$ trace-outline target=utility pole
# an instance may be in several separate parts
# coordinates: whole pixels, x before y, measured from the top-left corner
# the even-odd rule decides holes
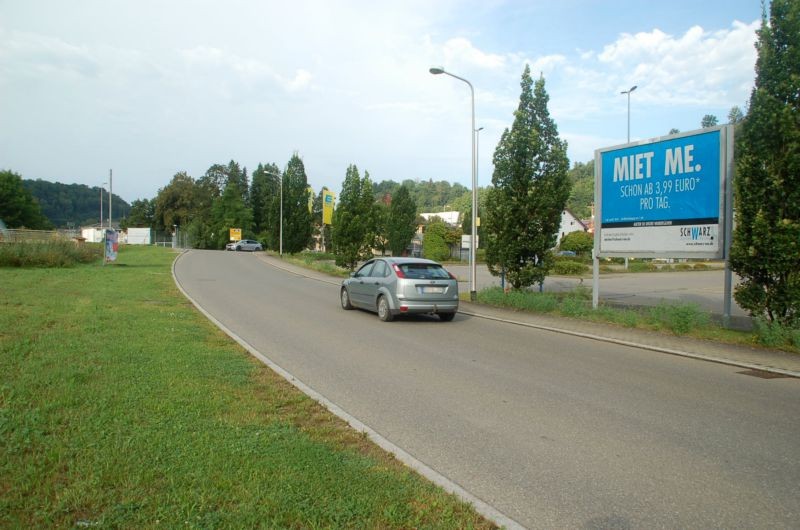
[[[109,169],[109,221],[108,226],[109,224],[109,229],[112,229],[112,208],[113,188],[112,175],[112,171],[113,170]]]

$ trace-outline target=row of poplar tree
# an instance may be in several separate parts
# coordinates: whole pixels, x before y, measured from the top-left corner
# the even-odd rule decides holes
[[[742,279],[735,292],[736,301],[753,315],[794,327],[800,323],[800,108],[800,0],[773,0],[758,32],[756,78],[747,116],[736,127],[735,230],[730,259],[731,267]],[[282,175],[284,190],[284,251],[297,252],[309,245],[315,226],[323,231],[323,238],[331,243],[338,264],[352,268],[360,260],[371,256],[374,248],[391,248],[394,254],[404,251],[415,231],[416,207],[403,186],[380,208],[367,172],[362,179],[355,165],[348,168],[333,219],[332,231],[321,225],[321,192],[309,213],[307,181],[302,161],[296,154],[281,174],[275,165],[259,165],[248,188],[246,172],[232,162],[227,166],[214,166],[197,182],[180,173],[159,194],[150,207],[161,226],[187,225],[196,247],[219,248],[228,240],[227,227],[248,227],[272,248],[277,248],[279,209],[278,192]],[[544,78],[533,80],[527,65],[522,75],[520,100],[511,128],[505,130],[495,150],[493,177],[482,206],[481,246],[486,248],[486,262],[493,275],[503,272],[514,289],[541,283],[552,268],[561,214],[571,194],[566,142],[559,138],[557,128],[549,113]]]

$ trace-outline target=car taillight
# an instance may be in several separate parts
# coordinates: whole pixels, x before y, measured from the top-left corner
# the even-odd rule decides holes
[[[397,277],[402,279],[406,277],[404,273],[401,269],[397,264],[393,264],[393,268]]]

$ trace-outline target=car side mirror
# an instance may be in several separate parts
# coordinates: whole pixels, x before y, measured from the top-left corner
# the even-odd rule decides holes
[[[357,276],[357,272],[355,271],[351,271],[349,274],[350,277],[352,278],[356,278]]]

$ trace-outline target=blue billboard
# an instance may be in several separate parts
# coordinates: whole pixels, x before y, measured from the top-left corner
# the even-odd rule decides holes
[[[723,249],[722,244],[726,177],[731,154],[727,146],[728,139],[732,139],[732,130],[727,126],[722,126],[598,150],[595,157],[596,171],[596,246],[601,256],[686,256],[719,257]]]

